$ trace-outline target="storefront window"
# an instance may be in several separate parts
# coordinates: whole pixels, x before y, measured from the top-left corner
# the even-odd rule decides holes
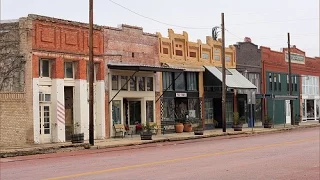
[[[112,90],[118,90],[119,89],[119,85],[118,82],[119,84],[118,77],[117,75],[112,75]]]
[[[126,76],[121,76],[121,85],[122,89],[120,90],[128,90],[128,82],[127,84],[128,77]]]
[[[153,101],[146,101],[146,118],[147,122],[154,122],[154,116],[152,115],[154,115],[153,111],[154,113],[153,109],[154,111],[153,105]]]
[[[173,89],[173,83],[172,85],[173,80],[172,73],[170,72],[164,72],[163,71],[162,76],[163,90],[172,91]]]
[[[185,81],[184,73],[175,73],[175,80],[176,78],[175,83],[175,90],[178,91],[184,91],[186,90]]]
[[[132,77],[130,80],[130,91],[137,91],[136,77]]]
[[[233,123],[233,104],[232,100],[226,100],[226,122],[229,123]]]
[[[113,100],[112,103],[112,116],[113,124],[121,124],[121,101],[119,100]]]
[[[137,77],[139,87],[139,91],[145,91],[145,77]]]
[[[188,99],[186,98],[176,98],[175,101],[175,116],[176,120],[180,121],[185,119],[186,115],[188,115]]]
[[[204,104],[205,112],[205,124],[211,124],[213,123],[214,115],[213,104],[213,100],[211,99],[205,99],[205,106]]]
[[[200,116],[199,117],[200,113],[199,115],[200,111],[200,107],[199,98],[191,98],[193,99],[188,99],[188,112],[189,118],[199,118]]]
[[[153,77],[147,77],[147,91],[153,91]]]
[[[188,72],[187,75],[187,90],[190,91],[197,91],[197,85],[198,87],[197,78],[197,73],[193,72]]]
[[[174,98],[164,98],[163,101],[163,120],[169,121],[168,120],[174,121],[175,107],[175,105]]]

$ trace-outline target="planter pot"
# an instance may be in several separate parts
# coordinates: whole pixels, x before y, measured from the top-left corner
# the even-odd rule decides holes
[[[194,128],[194,135],[203,135],[203,128]]]
[[[298,125],[299,127],[300,121],[296,121],[295,124],[296,125]]]
[[[71,137],[71,142],[74,143],[83,143],[84,141],[84,133],[81,133],[77,134],[72,134]]]
[[[192,130],[192,125],[190,123],[186,123],[185,122],[183,131],[186,132],[191,132]]]
[[[178,123],[175,125],[175,129],[176,133],[182,133],[184,128],[184,125],[182,123]]]
[[[264,128],[271,128],[272,127],[272,123],[264,123]]]
[[[234,131],[242,131],[242,125],[233,125]]]
[[[152,140],[152,132],[150,131],[142,131],[140,135],[142,141],[143,140]]]

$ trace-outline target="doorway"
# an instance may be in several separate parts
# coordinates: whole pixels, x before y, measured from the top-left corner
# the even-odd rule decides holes
[[[141,101],[128,101],[129,107],[129,122],[130,124],[128,125],[134,125],[140,123],[141,125]]]
[[[73,87],[64,87],[65,103],[65,133],[66,141],[71,141],[71,137],[74,132],[73,121],[74,121],[73,114]]]
[[[287,125],[289,123],[291,123],[291,113],[290,104],[290,100],[285,100],[286,114],[286,121]]]
[[[47,143],[51,142],[51,117],[50,119],[51,113],[50,114],[51,107],[50,109],[50,104],[44,103],[40,103],[39,107],[39,111],[40,127],[40,143]]]

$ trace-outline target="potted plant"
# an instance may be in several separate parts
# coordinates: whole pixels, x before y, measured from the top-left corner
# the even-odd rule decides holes
[[[271,128],[272,126],[272,118],[268,116],[265,116],[264,121],[264,128]]]
[[[192,130],[192,124],[191,120],[189,120],[188,114],[186,117],[187,120],[184,122],[184,127],[183,131],[186,132],[191,132]]]
[[[177,121],[176,119],[175,128],[175,132],[178,133],[182,133],[184,128],[183,121],[182,119],[178,119]]]
[[[143,127],[142,125],[143,129],[140,134],[141,140],[152,140],[152,134],[153,134],[151,130],[152,130],[152,127],[148,121],[145,126],[144,124]]]
[[[194,127],[194,135],[203,135],[203,130],[204,132],[203,125],[202,121],[200,122],[199,123],[197,127]]]
[[[296,114],[295,117],[295,125],[298,125],[299,126],[301,119],[301,115]]]
[[[74,133],[72,134],[71,135],[71,142],[74,143],[83,143],[84,141],[84,133]],[[80,125],[77,121],[74,125],[74,129],[77,130]]]
[[[234,131],[242,131],[243,122],[245,121],[245,116],[243,116],[240,118],[239,119],[239,114],[240,113],[236,112],[235,111],[233,120],[233,125]]]

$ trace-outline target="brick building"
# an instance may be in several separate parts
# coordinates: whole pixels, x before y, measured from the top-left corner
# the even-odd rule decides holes
[[[156,35],[143,32],[143,28],[126,25],[122,25],[118,28],[104,27],[105,57],[105,66],[106,72],[105,76],[106,92],[105,98],[106,114],[106,129],[108,137],[112,137],[115,135],[113,125],[116,124],[123,124],[134,131],[137,124],[146,124],[146,122],[160,124],[160,101],[157,101],[159,96],[159,72],[168,71],[175,71],[178,69],[170,68],[165,68],[160,66],[158,48],[158,39]]]
[[[200,39],[196,42],[190,42],[187,32],[180,34],[174,33],[174,30],[168,29],[168,38],[158,33],[159,39],[159,43],[160,62],[164,65],[171,67],[184,68],[183,74],[178,72],[174,73],[166,72],[162,74],[161,94],[163,94],[161,110],[162,114],[161,118],[162,122],[166,121],[165,123],[184,120],[186,117],[203,122],[205,129],[210,129],[214,128],[215,120],[217,121],[219,126],[222,126],[221,92],[222,80],[221,66],[222,46],[221,40],[214,40],[209,36],[206,37],[206,43],[202,43]],[[226,66],[227,70],[226,83],[228,92],[227,93],[226,112],[227,122],[231,125],[233,121],[233,112],[243,112],[246,95],[237,95],[235,89],[241,88],[251,88],[255,89],[256,87],[235,69],[236,65],[235,50],[234,46],[225,47]]]
[[[9,34],[17,28],[19,29],[20,37],[16,42],[25,65],[21,67],[24,69],[23,77],[24,81],[23,88],[10,84],[17,84],[16,80],[18,76],[16,73],[13,79],[14,83],[6,82],[2,91],[0,101],[5,101],[5,103],[1,103],[1,133],[14,129],[16,130],[15,120],[12,119],[14,115],[4,111],[3,108],[10,108],[6,104],[13,105],[17,105],[17,100],[25,103],[16,108],[25,108],[27,110],[23,112],[17,112],[17,114],[25,113],[26,115],[21,118],[21,137],[19,143],[33,142],[37,143],[64,142],[70,140],[72,133],[84,133],[87,140],[88,136],[88,103],[87,99],[88,95],[87,75],[88,47],[88,25],[81,23],[46,17],[35,15],[28,15],[27,17],[21,18],[16,22],[8,27],[8,32],[3,32]],[[104,86],[103,30],[100,26],[95,26],[94,31],[94,50],[95,72],[95,100],[95,138],[99,139],[105,138],[106,134],[105,131]],[[11,133],[7,133],[1,141],[1,144],[10,144],[14,143]],[[20,95],[12,95],[15,88],[20,90]],[[10,98],[14,100],[9,101]]]
[[[293,100],[293,115],[297,118],[299,118],[300,114],[303,120],[315,120],[319,118],[320,105],[319,104],[319,94],[320,58],[311,58],[306,56],[305,52],[293,46],[291,49],[292,73],[292,77],[289,78],[288,73],[288,59],[287,48],[285,48],[281,51],[274,51],[267,47],[261,47],[263,72],[262,79],[262,85],[263,83],[262,91],[263,93],[279,95],[289,95],[289,79],[292,81],[292,89],[293,95],[299,96],[298,100]],[[276,114],[274,121],[276,124],[285,123],[290,123],[291,116],[290,107],[290,100],[279,100],[275,102],[274,114]],[[264,110],[268,116],[273,117],[273,106],[270,99],[265,101],[266,107]]]
[[[261,51],[258,46],[251,42],[251,38],[245,38],[245,42],[239,42],[235,44],[236,56],[237,63],[236,64],[236,69],[248,79],[252,83],[258,88],[253,91],[247,90],[238,90],[238,93],[247,95],[247,99],[248,105],[247,111],[245,114],[251,119],[252,119],[255,124],[251,124],[254,125],[260,123],[263,116],[262,111],[262,106],[261,99],[256,99],[255,96],[261,93],[261,73],[262,69],[261,56]]]

